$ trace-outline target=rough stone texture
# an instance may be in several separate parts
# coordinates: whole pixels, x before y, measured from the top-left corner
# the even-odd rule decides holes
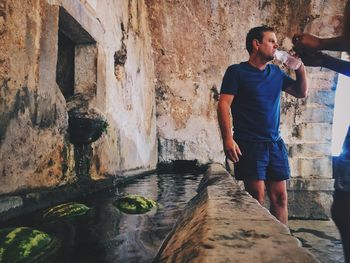
[[[335,263],[344,262],[344,256],[341,241],[340,235],[338,229],[332,220],[289,220],[289,226],[293,236],[297,237],[302,243],[304,247],[308,248],[312,254],[322,262]]]
[[[257,201],[239,187],[221,165],[215,164],[210,166],[199,186],[198,195],[192,199],[179,219],[158,253],[155,262],[296,262],[300,263],[307,262],[318,262],[312,254],[300,247],[300,242],[291,236],[288,228],[280,223],[265,209],[259,205]]]
[[[287,50],[292,48],[291,39],[294,33],[302,31],[327,36],[341,33],[341,16],[345,1],[302,1],[296,2],[284,0],[264,1],[193,1],[189,2],[184,0],[172,1],[147,0],[150,17],[149,21],[153,36],[152,41],[156,57],[157,85],[156,89],[157,101],[157,125],[159,140],[159,161],[166,162],[176,159],[197,159],[201,162],[216,161],[223,162],[223,154],[216,116],[216,103],[223,74],[228,65],[248,59],[248,54],[245,49],[245,37],[249,28],[266,23],[276,27],[277,34],[281,47]],[[309,69],[310,97],[300,101],[284,94],[282,106],[282,133],[290,147],[297,143],[308,143],[307,147],[312,145],[313,137],[315,142],[321,137],[330,144],[336,74],[323,69]],[[318,127],[306,127],[309,123],[323,125],[322,132]],[[310,172],[306,170],[302,177],[309,177]],[[327,150],[322,157],[330,155]],[[311,130],[303,132],[307,128]]]
[[[307,32],[324,37],[340,35],[342,15],[346,0],[329,1],[314,0],[292,1],[285,0],[233,1],[229,0],[191,1],[181,0],[173,1],[147,0],[150,17],[149,21],[152,34],[152,44],[155,52],[157,84],[156,88],[157,102],[157,127],[159,139],[159,162],[168,162],[175,159],[197,159],[202,163],[213,161],[223,162],[224,158],[216,116],[216,105],[223,74],[228,65],[247,60],[248,54],[245,49],[245,39],[247,31],[253,26],[268,24],[276,28],[277,38],[282,49],[288,50],[292,48],[292,35],[297,32]],[[330,159],[331,139],[334,99],[334,92],[337,82],[337,74],[324,68],[307,68],[310,89],[309,96],[305,99],[296,99],[286,94],[282,95],[281,120],[281,133],[289,149],[293,153],[290,157],[293,178],[315,179],[320,178],[331,178],[331,163]],[[288,72],[293,78],[294,72]],[[332,55],[339,56],[339,52]]]
[[[80,27],[72,26],[70,34],[75,34],[77,43],[75,61],[75,92],[91,95],[88,106],[99,110],[106,116],[109,124],[107,134],[92,145],[92,158],[89,177],[95,180],[137,169],[154,169],[157,161],[157,147],[155,117],[154,69],[151,49],[150,34],[147,21],[147,9],[144,1],[115,1],[39,0],[30,1],[0,0],[0,7],[0,194],[45,187],[52,187],[76,181],[74,169],[74,148],[67,133],[68,121],[66,101],[56,82],[57,44],[60,7],[64,8],[68,17],[66,21],[75,21]],[[124,78],[117,80],[114,74],[114,54],[124,45],[127,52],[127,56],[124,67]],[[85,30],[81,35],[88,37],[88,44],[79,39],[79,30]],[[90,44],[92,38],[96,42]]]
[[[19,189],[43,186],[53,186],[74,181],[74,176],[72,172],[72,163],[70,158],[72,154],[72,147],[65,142],[65,134],[67,123],[67,114],[65,109],[64,100],[55,82],[50,81],[50,77],[43,79],[41,75],[42,56],[50,52],[42,44],[41,34],[45,34],[54,44],[56,40],[51,32],[45,30],[50,26],[55,28],[57,21],[50,15],[55,14],[55,8],[49,7],[42,1],[2,1],[2,11],[5,19],[4,30],[0,37],[0,131],[0,154],[1,158],[0,167],[0,193],[12,192]],[[46,67],[47,72],[53,67]]]

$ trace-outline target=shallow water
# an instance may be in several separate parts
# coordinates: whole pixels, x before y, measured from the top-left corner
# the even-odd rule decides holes
[[[73,263],[82,262],[86,263],[115,262],[151,262],[165,237],[170,232],[178,217],[188,201],[195,196],[197,188],[202,176],[187,174],[163,174],[161,175],[150,175],[132,182],[127,185],[104,191],[81,200],[75,200],[93,208],[89,213],[83,216],[52,223],[40,223],[40,213],[35,213],[29,216],[19,218],[11,221],[7,226],[29,226],[46,232],[55,236],[61,241],[62,247],[57,262]],[[153,209],[148,213],[140,215],[129,215],[121,212],[112,204],[118,197],[126,194],[138,194],[152,199],[158,202],[159,207]]]

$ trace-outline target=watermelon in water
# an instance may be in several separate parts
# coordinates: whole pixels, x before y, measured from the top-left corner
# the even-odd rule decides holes
[[[60,246],[58,240],[45,233],[38,230],[33,229],[26,227],[18,227],[16,228],[10,228],[0,229],[0,263],[33,263],[50,262],[50,258],[52,258],[56,253]]]
[[[115,206],[120,210],[125,213],[130,214],[141,214],[145,213],[149,211],[153,208],[157,206],[156,202],[150,199],[137,195],[128,195],[128,196],[117,199],[114,203]]]
[[[56,220],[62,218],[66,218],[78,216],[86,214],[90,209],[90,208],[85,205],[80,203],[71,202],[69,203],[64,203],[48,209],[43,212],[43,218],[47,220]]]

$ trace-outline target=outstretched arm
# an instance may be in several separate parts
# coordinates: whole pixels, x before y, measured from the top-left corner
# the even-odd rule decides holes
[[[296,79],[295,83],[285,89],[285,92],[297,98],[303,98],[307,96],[308,88],[306,74],[305,67],[303,62],[299,68],[300,69],[295,70],[296,75]]]
[[[323,66],[327,68],[332,70],[350,77],[350,62],[332,57],[328,55],[324,54],[323,53],[324,59],[324,64]]]
[[[309,53],[304,53],[301,57],[302,61],[304,62],[306,66],[321,67],[325,67],[332,70],[350,77],[350,62],[336,58],[333,57],[328,55],[321,52],[311,52]]]
[[[234,162],[239,162],[239,155],[241,155],[241,152],[237,143],[233,140],[232,133],[232,128],[230,116],[231,105],[234,99],[234,95],[225,94],[221,94],[220,97],[217,110],[219,124],[223,141],[224,150],[226,157]]]
[[[311,34],[305,33],[301,33],[299,34],[295,34],[293,37],[293,43],[295,46],[296,51],[306,49],[322,50],[339,51],[346,51],[346,42],[344,37],[342,36],[335,37],[331,38],[320,38]]]

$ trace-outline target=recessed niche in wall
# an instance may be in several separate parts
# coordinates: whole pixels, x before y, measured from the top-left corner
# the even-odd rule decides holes
[[[77,93],[96,95],[97,69],[97,51],[96,42],[93,38],[62,6],[59,11],[58,49],[56,71],[56,81],[61,91],[66,99]]]

